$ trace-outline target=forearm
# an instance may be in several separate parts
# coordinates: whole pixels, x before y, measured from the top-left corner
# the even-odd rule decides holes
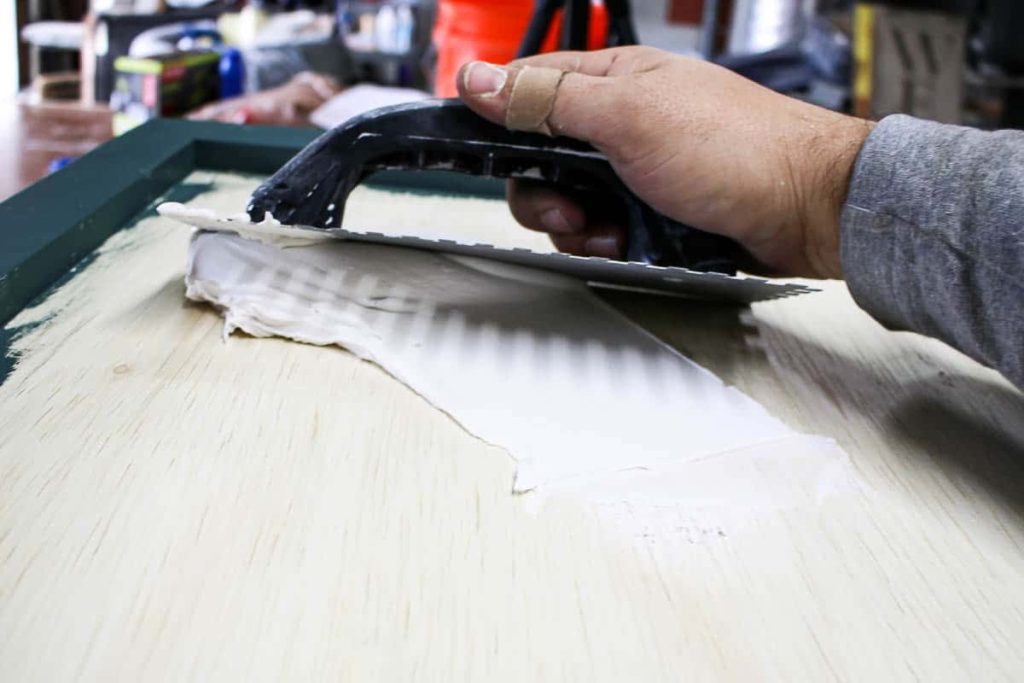
[[[1024,206],[1024,132],[1009,131],[992,133],[926,122],[903,116],[892,116],[879,123],[865,143],[857,159],[841,221],[841,255],[844,274],[856,302],[885,325],[937,337],[1001,372],[1020,386],[1024,386]]]

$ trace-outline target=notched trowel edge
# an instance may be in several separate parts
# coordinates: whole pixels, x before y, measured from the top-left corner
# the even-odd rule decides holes
[[[819,290],[798,283],[778,282],[747,276],[693,271],[685,268],[659,266],[595,257],[583,257],[560,253],[543,253],[521,248],[501,248],[494,245],[410,236],[388,235],[376,232],[358,232],[340,228],[329,229],[284,225],[269,217],[262,222],[252,223],[242,213],[237,217],[220,216],[209,210],[197,209],[174,203],[164,203],[157,208],[161,215],[202,230],[233,233],[283,247],[302,246],[330,240],[344,240],[416,249],[481,258],[529,267],[570,276],[598,285],[638,289],[704,299],[746,303],[784,298]]]

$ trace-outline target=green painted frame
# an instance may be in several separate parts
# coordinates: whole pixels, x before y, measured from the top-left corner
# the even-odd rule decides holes
[[[201,169],[270,175],[319,134],[319,130],[236,125],[157,118],[100,147],[0,204],[0,327],[4,326],[22,309],[56,283],[112,235],[193,170]],[[372,177],[373,184],[412,190],[482,196],[502,196],[504,185],[494,179],[435,172],[406,173],[385,171]]]

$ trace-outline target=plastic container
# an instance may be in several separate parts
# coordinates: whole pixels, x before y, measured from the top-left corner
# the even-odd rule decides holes
[[[394,54],[399,52],[397,36],[398,24],[396,9],[390,5],[383,5],[377,12],[374,26],[376,45],[378,51],[386,54]]]
[[[437,62],[434,92],[438,97],[453,97],[457,95],[455,77],[460,67],[467,62],[478,60],[503,64],[515,58],[535,6],[533,0],[439,0],[433,38],[437,53]],[[589,49],[599,49],[605,46],[607,34],[607,12],[602,2],[593,2],[591,7],[588,45]],[[541,51],[546,52],[555,50],[561,30],[561,12],[558,12]]]
[[[397,7],[396,12],[397,25],[396,28],[396,36],[397,40],[396,51],[401,54],[409,53],[413,46],[413,40],[415,29],[415,17],[411,8],[407,4],[402,4]]]
[[[242,53],[237,48],[227,48],[222,51],[218,66],[220,81],[220,98],[225,99],[242,95],[245,88],[245,69]]]

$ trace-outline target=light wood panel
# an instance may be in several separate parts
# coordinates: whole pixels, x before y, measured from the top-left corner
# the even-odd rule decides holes
[[[501,450],[483,445],[385,373],[339,350],[236,335],[223,344],[218,314],[183,301],[182,272],[187,232],[152,215],[111,239],[93,263],[36,309],[19,317],[21,362],[0,389],[0,680],[644,680],[1019,680],[1024,673],[1024,550],[1024,397],[1002,379],[934,341],[884,331],[854,306],[841,283],[826,283],[824,293],[742,309],[625,293],[604,295],[634,319],[759,401],[798,430],[832,436],[845,448],[861,481],[856,488],[809,508],[765,512],[738,533],[680,538],[673,549],[621,541],[582,505],[562,499],[531,513],[529,496],[509,495],[514,463]],[[252,182],[218,176],[222,201],[244,198]]]

